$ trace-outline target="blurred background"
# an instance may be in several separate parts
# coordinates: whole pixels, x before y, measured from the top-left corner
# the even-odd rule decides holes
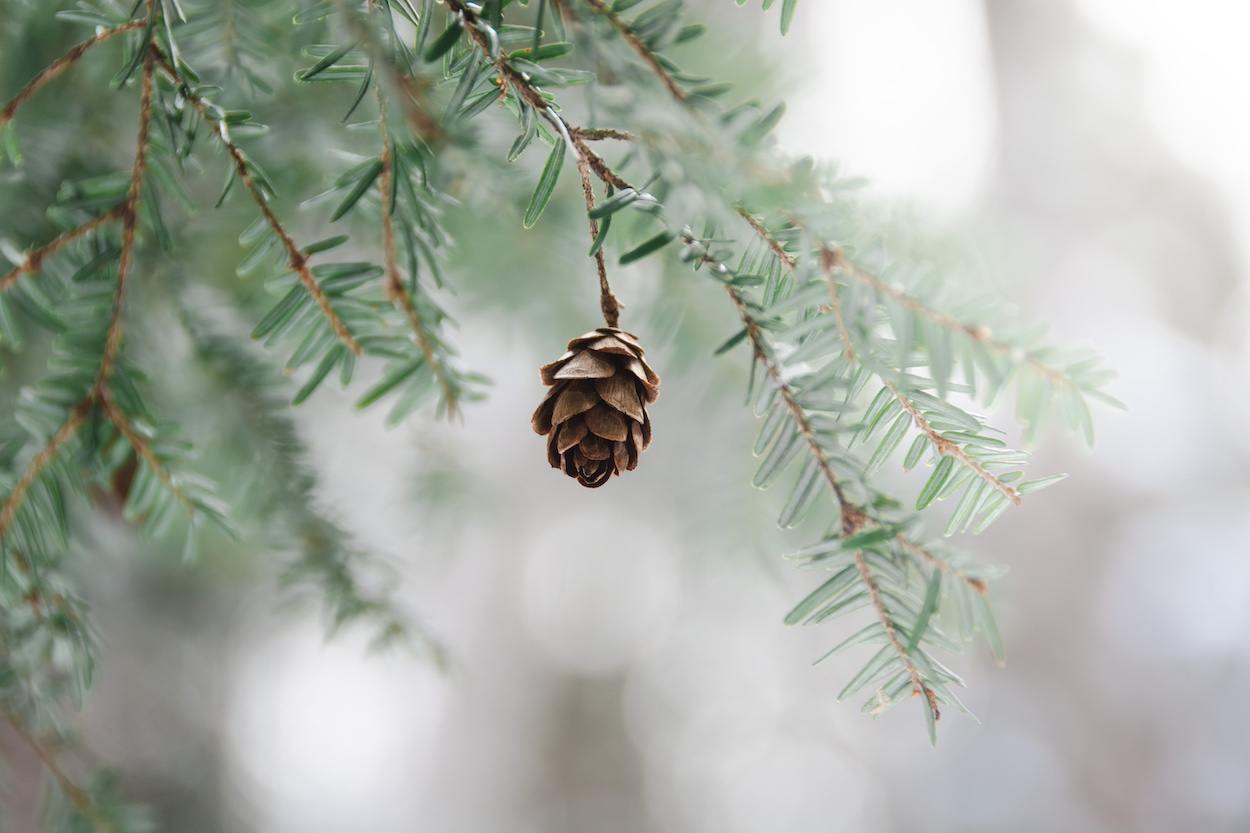
[[[315,609],[281,606],[261,554],[226,553],[191,566],[103,521],[83,577],[102,635],[101,680],[82,717],[82,736],[94,755],[119,766],[128,790],[179,831],[520,833],[786,833],[790,831],[1230,831],[1250,829],[1250,384],[1250,152],[1250,9],[1222,0],[804,0],[788,40],[776,34],[776,13],[710,0],[693,4],[718,35],[719,49],[690,47],[682,63],[769,101],[788,89],[781,141],[791,151],[836,159],[883,200],[914,204],[932,223],[978,241],[1003,293],[1030,318],[1050,321],[1055,341],[1095,345],[1123,375],[1110,389],[1131,411],[1098,410],[1096,450],[1051,432],[1038,449],[1033,477],[1068,471],[1070,479],[1033,497],[965,547],[1010,571],[992,590],[1009,657],[1001,670],[980,644],[955,661],[980,725],[951,712],[930,749],[919,709],[905,705],[876,721],[833,699],[860,657],[809,667],[838,638],[834,629],[785,629],[781,618],[816,582],[779,558],[807,541],[775,529],[778,496],[749,489],[754,421],[741,402],[746,356],[710,356],[735,325],[712,286],[649,261],[615,279],[626,328],[638,332],[664,378],[653,445],[638,470],[593,493],[548,469],[528,418],[542,394],[535,370],[598,319],[572,183],[532,235],[506,228],[508,264],[490,247],[465,244],[453,263],[464,362],[496,380],[489,398],[452,425],[420,418],[388,431],[379,412],[354,413],[351,396],[326,387],[296,413],[322,473],[322,506],[392,565],[402,601],[449,650],[446,674],[418,654],[367,652],[368,633],[350,629],[328,641]],[[1,734],[11,765],[1,788],[15,809],[5,830],[32,830],[37,761]],[[238,220],[197,218],[202,235],[238,235]],[[234,283],[235,248],[204,272]],[[450,219],[471,228],[472,209]]]

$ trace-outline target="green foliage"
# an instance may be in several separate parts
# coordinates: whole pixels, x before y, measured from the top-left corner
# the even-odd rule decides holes
[[[541,0],[535,3],[390,0],[204,2],[92,0],[59,11],[63,24],[96,34],[61,70],[92,49],[114,49],[116,99],[139,97],[139,137],[130,169],[99,158],[67,170],[34,245],[3,247],[9,265],[0,270],[0,341],[13,357],[46,344],[47,358],[0,428],[0,711],[34,743],[63,742],[56,711],[80,703],[93,673],[94,634],[67,567],[83,545],[77,524],[84,513],[114,511],[152,537],[181,537],[190,556],[209,525],[230,535],[258,536],[257,517],[224,499],[196,456],[213,438],[191,436],[149,404],[161,391],[142,368],[180,360],[211,370],[264,479],[266,495],[256,503],[270,549],[287,554],[284,583],[319,590],[332,628],[363,618],[384,641],[416,632],[364,577],[375,561],[315,505],[316,477],[287,412],[327,384],[352,385],[362,364],[374,382],[356,394],[361,409],[388,400],[392,424],[428,404],[447,416],[482,393],[486,378],[461,368],[439,296],[457,279],[453,249],[481,242],[452,238],[444,217],[463,181],[487,180],[527,154],[536,160],[528,205],[500,206],[500,215],[529,229],[557,197],[560,174],[571,160],[581,176],[594,257],[606,288],[608,251],[619,266],[672,254],[719,286],[742,325],[714,352],[750,351],[749,401],[760,418],[755,486],[788,484],[778,523],[824,531],[790,558],[799,568],[829,575],[784,618],[788,624],[819,624],[863,609],[868,621],[818,661],[867,645],[874,649],[836,697],[869,696],[862,709],[875,716],[916,695],[933,739],[942,704],[965,710],[954,691],[963,681],[935,657],[980,634],[1000,661],[1004,650],[985,597],[995,572],[947,545],[946,535],[983,529],[1023,496],[1059,478],[1024,479],[1028,456],[974,411],[1013,393],[1027,444],[1053,419],[1092,442],[1090,399],[1117,404],[1101,390],[1111,376],[1094,355],[1050,347],[995,300],[972,295],[928,257],[929,243],[867,203],[833,167],[785,155],[771,138],[784,104],[730,101],[730,86],[684,71],[667,52],[706,33],[679,0]],[[307,200],[314,241],[300,242],[282,185],[306,161],[253,114],[281,112],[281,97],[320,94],[337,161],[317,158],[329,188]],[[264,352],[204,312],[233,302],[194,286],[193,231],[213,197],[218,208],[246,206],[256,217],[238,236],[237,273],[249,286],[235,310]],[[143,354],[129,338],[131,297],[162,291],[191,347],[182,359]],[[54,772],[53,813],[97,821],[112,813],[111,800]],[[39,147],[22,148],[21,91],[0,119],[0,153],[20,177]],[[880,473],[891,462],[928,469],[910,509],[885,489]],[[936,536],[925,520],[943,500],[954,506]],[[784,32],[796,16],[796,0],[782,0],[778,16]],[[206,197],[199,176],[224,181]]]

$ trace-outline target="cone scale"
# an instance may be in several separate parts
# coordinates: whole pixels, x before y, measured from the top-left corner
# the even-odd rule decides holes
[[[640,454],[651,442],[651,422],[645,406],[657,400],[660,377],[652,370],[636,337],[615,327],[603,327],[570,341],[565,355],[540,369],[541,380],[550,390],[531,418],[535,433],[547,436],[548,462],[589,489],[601,486],[613,475],[636,468]]]

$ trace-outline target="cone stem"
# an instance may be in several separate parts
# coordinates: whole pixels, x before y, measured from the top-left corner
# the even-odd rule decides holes
[[[605,254],[602,245],[594,253],[600,283],[600,304],[605,321],[609,327],[618,328],[620,310],[622,306],[611,290],[607,275]],[[576,155],[578,172],[581,180],[588,213],[594,210],[596,203],[589,163],[579,151]],[[589,231],[592,241],[597,240],[599,233],[599,223],[592,217],[589,221]]]

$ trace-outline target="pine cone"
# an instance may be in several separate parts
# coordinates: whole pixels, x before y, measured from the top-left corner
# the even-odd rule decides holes
[[[605,484],[611,475],[636,468],[640,454],[651,442],[651,424],[645,406],[657,400],[660,378],[648,365],[636,337],[615,327],[603,327],[569,342],[567,354],[540,369],[542,382],[552,388],[531,418],[535,432],[548,436],[548,458],[552,467],[559,468],[585,486],[595,488]]]

